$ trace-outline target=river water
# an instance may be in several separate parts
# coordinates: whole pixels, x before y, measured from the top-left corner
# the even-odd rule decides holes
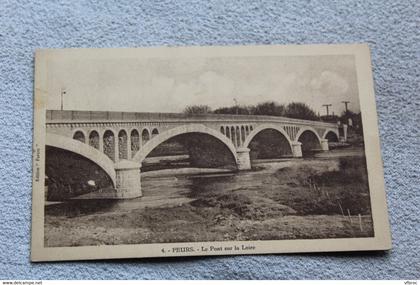
[[[224,169],[200,169],[192,168],[174,169],[146,172],[142,174],[142,197],[128,200],[112,200],[78,199],[54,205],[50,205],[47,214],[77,216],[87,214],[113,212],[129,212],[135,209],[178,206],[209,194],[217,194],[230,193],[243,190],[267,191],[279,187],[279,181],[273,177],[280,169],[308,163],[314,167],[321,164],[325,171],[331,171],[338,170],[339,157],[363,155],[360,151],[337,150],[326,153],[320,153],[311,158],[303,159],[280,159],[253,161],[253,169],[249,171],[238,172]]]

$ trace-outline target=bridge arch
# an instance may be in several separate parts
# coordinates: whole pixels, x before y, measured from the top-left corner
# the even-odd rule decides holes
[[[128,157],[128,133],[126,129],[122,128],[118,130],[118,159],[127,159]]]
[[[231,139],[231,135],[230,128],[229,127],[225,127],[225,134],[227,137],[227,138]]]
[[[138,129],[134,127],[132,128],[131,128],[129,132],[130,142],[131,156],[132,156],[139,151],[140,147],[141,140],[140,139],[140,133]],[[131,160],[131,157],[130,158]]]
[[[325,129],[327,130],[325,131],[322,138],[324,139],[328,139],[329,142],[335,141],[333,142],[338,142],[339,138],[339,134],[338,130],[330,128],[329,129]]]
[[[236,126],[235,129],[235,134],[236,140],[235,145],[239,147],[241,145],[240,140],[241,139],[240,134],[240,130],[239,126]]]
[[[142,144],[144,144],[148,142],[151,138],[151,133],[149,128],[145,127],[144,127],[141,132],[141,138]]]
[[[322,148],[322,140],[318,133],[313,127],[307,126],[305,127],[301,127],[297,133],[295,137],[295,141],[297,142],[301,142],[302,143],[301,148],[304,153],[308,151],[321,150]]]
[[[118,132],[115,130],[111,128],[107,128],[107,129],[103,131],[102,138],[103,150],[104,154],[114,161],[119,158],[118,157],[118,153],[116,153],[116,146],[118,146]]]
[[[138,134],[140,137],[141,132],[138,127],[132,127],[128,129],[127,128],[127,133],[130,134],[134,133],[133,132]]]
[[[234,145],[236,145],[236,131],[234,126],[232,126],[230,127],[231,139]]]
[[[295,137],[295,140],[297,143],[302,134],[306,131],[308,131],[314,134],[317,138],[319,143],[321,144],[321,138],[316,130],[312,127],[307,126],[305,127],[301,127],[297,133]]]
[[[247,148],[255,136],[262,131],[269,129],[273,129],[281,133],[286,139],[289,145],[291,150],[292,150],[292,142],[290,138],[283,128],[280,126],[272,124],[263,124],[254,129],[251,126],[250,129],[251,130],[249,134],[246,138],[244,144],[243,142],[243,146]]]
[[[73,131],[73,135],[72,137],[73,139],[81,142],[85,144],[88,139],[88,137],[86,131],[82,129],[76,129]]]
[[[100,147],[100,136],[98,131],[96,130],[92,130],[89,132],[89,136],[88,141],[89,146],[96,148],[94,149],[99,149]]]
[[[235,147],[230,139],[229,139],[218,131],[207,127],[201,124],[192,124],[174,128],[167,131],[163,132],[149,140],[135,155],[133,159],[134,160],[141,163],[146,157],[150,152],[162,143],[175,136],[190,133],[200,133],[207,134],[217,139],[223,143],[229,150],[232,154],[235,160],[235,164],[237,161],[237,155]]]
[[[159,134],[159,130],[157,128],[153,128],[152,132],[151,133],[152,138],[153,137]]]
[[[72,139],[67,137],[49,133],[46,133],[46,145],[49,146],[69,151],[80,155],[90,160],[96,164],[100,167],[105,171],[112,181],[114,188],[116,184],[116,175],[113,161],[107,156],[98,150],[88,145],[77,140]]]

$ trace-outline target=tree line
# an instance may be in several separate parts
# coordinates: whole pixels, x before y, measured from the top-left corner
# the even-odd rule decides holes
[[[356,113],[349,110],[341,112],[341,115],[325,115],[321,116],[311,109],[306,103],[294,102],[287,104],[282,104],[272,101],[268,101],[254,105],[240,105],[218,108],[213,110],[207,105],[192,105],[185,108],[184,113],[188,115],[205,114],[227,114],[250,115],[256,115],[279,116],[292,118],[335,123],[340,122],[346,124],[359,135],[363,135],[363,129],[361,113]]]
[[[307,104],[298,102],[293,102],[286,105],[282,104],[272,101],[268,101],[254,105],[239,105],[227,107],[224,107],[213,110],[207,105],[193,105],[185,107],[184,113],[188,115],[201,114],[227,114],[250,115],[256,115],[279,116],[300,119],[312,120],[319,121],[320,118]]]

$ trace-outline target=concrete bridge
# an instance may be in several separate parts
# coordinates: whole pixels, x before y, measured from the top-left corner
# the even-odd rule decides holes
[[[232,156],[238,170],[247,170],[251,168],[250,151],[250,143],[258,134],[266,130],[274,131],[285,139],[290,155],[296,158],[302,157],[302,150],[313,150],[328,151],[328,141],[346,141],[346,124],[340,128],[337,124],[280,117],[244,115],[189,115],[174,113],[144,113],[122,112],[72,111],[48,110],[46,116],[46,145],[76,153],[95,163],[105,171],[111,179],[117,192],[117,198],[131,198],[141,196],[141,181],[140,172],[141,164],[151,151],[166,141],[176,136],[193,133],[212,137],[225,146]]]

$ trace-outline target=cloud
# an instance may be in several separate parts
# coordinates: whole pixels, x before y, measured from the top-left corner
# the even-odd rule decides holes
[[[352,109],[357,111],[359,103],[357,81],[352,57],[334,56],[322,56],[313,58],[301,57],[256,57],[208,58],[202,57],[171,59],[165,58],[103,61],[93,60],[56,62],[51,65],[49,74],[54,77],[49,78],[48,92],[53,95],[48,97],[48,107],[52,109],[60,108],[60,89],[65,86],[72,99],[65,101],[65,108],[96,110],[118,110],[144,112],[182,112],[187,105],[205,104],[214,109],[220,107],[234,105],[234,98],[241,104],[256,104],[260,102],[273,100],[286,104],[292,102],[304,102],[317,110],[323,111],[322,104],[332,104],[337,113],[343,109],[342,100],[350,100]]]
[[[310,82],[310,87],[316,91],[320,91],[324,93],[336,96],[339,95],[344,95],[349,89],[349,85],[347,81],[337,73],[328,70],[321,72],[320,76],[313,78]]]
[[[190,80],[179,83],[174,86],[173,93],[173,100],[177,101],[176,104],[183,105],[182,110],[187,105],[208,105],[214,108],[220,106],[227,105],[225,104],[231,105],[233,102],[234,92],[234,84],[232,80],[213,71],[208,71],[201,74],[197,77]]]

